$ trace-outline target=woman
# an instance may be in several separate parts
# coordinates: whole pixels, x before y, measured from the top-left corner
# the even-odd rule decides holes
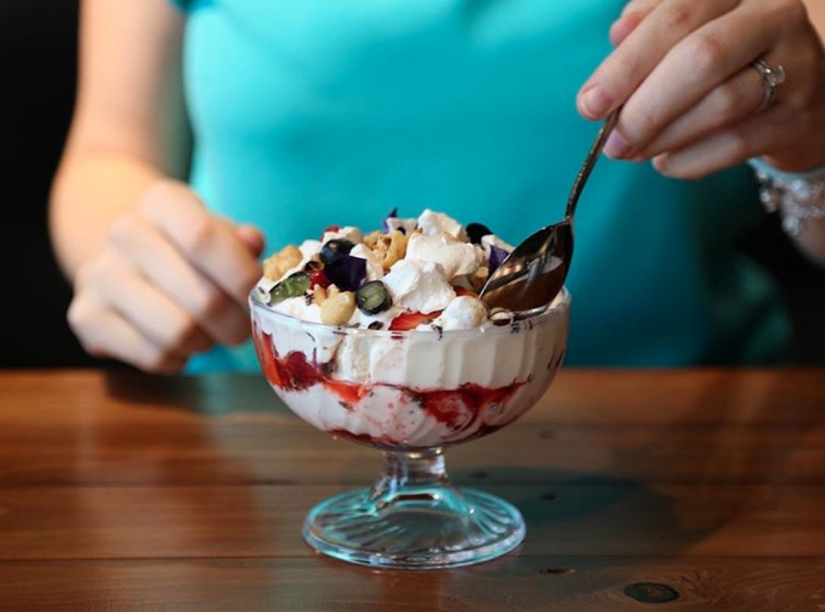
[[[763,215],[746,161],[761,157],[762,171],[817,187],[825,164],[825,52],[816,31],[825,31],[825,9],[821,2],[788,0],[604,0],[583,4],[565,0],[424,0],[410,4],[377,0],[196,0],[173,6],[165,0],[84,0],[82,8],[80,80],[76,113],[53,191],[51,225],[56,252],[76,291],[68,320],[87,350],[155,372],[257,367],[248,345],[247,293],[260,275],[259,254],[318,234],[329,224],[375,227],[391,207],[411,217],[427,206],[466,222],[481,221],[513,244],[544,223],[560,218],[567,192],[596,129],[593,123],[621,106],[620,120],[599,165],[581,200],[576,221],[577,249],[568,284],[575,299],[568,364],[672,365],[781,361],[789,330],[774,284],[734,249],[735,240]],[[801,250],[825,263],[825,198],[774,193]]]

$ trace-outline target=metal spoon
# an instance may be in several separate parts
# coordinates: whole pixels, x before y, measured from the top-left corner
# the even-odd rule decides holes
[[[536,314],[547,308],[563,287],[572,258],[573,250],[573,237],[572,222],[578,200],[609,135],[616,123],[618,116],[618,108],[606,118],[575,180],[568,199],[564,219],[560,222],[542,228],[520,243],[487,280],[479,295],[489,308],[502,308],[512,311],[520,318]]]

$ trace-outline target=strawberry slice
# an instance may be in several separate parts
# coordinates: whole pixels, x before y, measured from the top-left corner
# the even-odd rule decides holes
[[[284,381],[279,368],[278,357],[272,342],[271,335],[267,334],[256,326],[253,331],[254,345],[263,371],[266,377],[271,384],[279,388],[284,388]]]
[[[471,290],[461,286],[452,286],[457,296],[462,297],[460,296],[465,296],[478,297],[477,293]]]
[[[421,324],[430,322],[434,320],[443,312],[440,310],[426,314],[418,312],[404,312],[395,317],[392,321],[389,327],[389,331],[408,331],[414,329]]]

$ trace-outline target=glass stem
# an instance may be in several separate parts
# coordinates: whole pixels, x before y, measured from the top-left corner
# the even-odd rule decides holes
[[[440,490],[453,488],[446,470],[442,448],[435,448],[422,451],[407,452],[391,451],[384,451],[385,464],[383,473],[373,485],[370,497],[374,500],[382,499],[387,502],[401,495],[408,500],[417,498],[421,500],[430,499]]]

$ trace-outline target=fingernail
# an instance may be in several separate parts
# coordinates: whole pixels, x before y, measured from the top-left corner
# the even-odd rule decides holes
[[[581,99],[581,105],[586,115],[593,119],[601,118],[609,109],[612,103],[611,99],[607,96],[601,88],[594,86],[584,93]]]
[[[618,159],[627,157],[631,150],[631,148],[626,141],[622,138],[620,134],[614,130],[609,136],[604,148],[604,151],[607,156],[613,159]]]
[[[668,176],[668,165],[666,155],[662,154],[653,158],[652,165],[656,171],[665,176]]]

